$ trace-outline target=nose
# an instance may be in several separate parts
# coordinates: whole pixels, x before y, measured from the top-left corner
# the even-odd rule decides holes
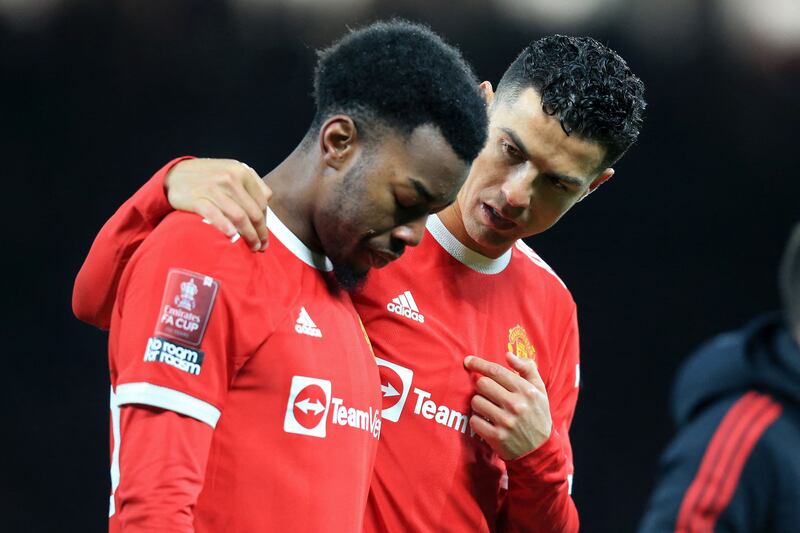
[[[505,181],[501,187],[501,191],[507,204],[511,207],[526,208],[530,206],[533,189],[533,182],[536,176],[536,171],[533,170],[524,174],[520,173],[511,177]]]
[[[420,243],[425,231],[425,227],[427,219],[427,215],[413,220],[395,228],[392,232],[392,237],[400,241],[408,246],[416,246]]]

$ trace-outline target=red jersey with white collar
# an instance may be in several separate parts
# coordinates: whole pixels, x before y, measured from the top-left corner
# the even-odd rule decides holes
[[[109,351],[112,388],[112,490],[110,529],[145,531],[360,531],[381,424],[378,372],[364,332],[347,292],[332,289],[323,271],[332,268],[328,259],[309,250],[270,212],[270,248],[263,254],[252,254],[243,242],[232,242],[194,214],[175,213],[164,219],[140,245],[121,277],[111,318]]]
[[[353,297],[379,357],[384,424],[367,508],[366,531],[577,531],[579,518],[570,494],[573,465],[568,433],[577,400],[579,379],[579,354],[576,309],[568,290],[541,258],[521,242],[495,261],[481,256],[458,242],[434,215],[422,243],[386,268],[372,272],[363,291]],[[471,378],[462,365],[465,355],[476,355],[504,364],[505,351],[534,358],[547,389],[553,420],[552,436],[536,450],[515,461],[503,462],[469,430],[470,401],[474,393]],[[171,209],[162,189],[165,174],[179,159],[168,164],[124,204],[100,232],[76,281],[72,307],[79,317],[102,328],[107,322],[119,273],[136,248]]]
[[[496,261],[479,255],[457,241],[436,216],[430,216],[423,242],[386,268],[371,272],[364,290],[352,296],[370,337],[380,366],[384,423],[367,513],[366,531],[573,531],[578,529],[577,513],[569,495],[573,462],[568,435],[578,393],[578,336],[575,304],[562,282],[542,260],[521,241]],[[463,365],[465,355],[476,355],[506,365],[505,351],[535,360],[547,389],[553,420],[553,435],[541,447],[522,458],[505,463],[469,428],[470,401],[475,393],[472,377]]]

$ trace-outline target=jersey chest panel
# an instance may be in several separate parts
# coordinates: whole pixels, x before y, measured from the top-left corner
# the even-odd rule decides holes
[[[211,532],[223,527],[246,531],[255,526],[269,530],[289,523],[296,531],[315,531],[341,525],[340,531],[349,531],[359,526],[367,496],[381,425],[381,402],[377,367],[352,304],[346,294],[331,294],[315,272],[303,278],[300,291],[283,321],[233,377],[223,413],[216,429],[207,471],[210,477],[198,503],[198,516]],[[250,521],[232,525],[239,518],[252,520],[252,508],[262,508],[267,521],[257,524]],[[217,516],[216,509],[223,498],[242,512],[227,508]]]
[[[416,254],[372,275],[364,290],[353,298],[370,335],[380,368],[384,423],[373,483],[372,509],[368,511],[367,530],[372,520],[393,523],[396,527],[426,530],[456,530],[467,521],[479,530],[491,530],[499,508],[505,464],[469,429],[470,405],[476,377],[462,366],[466,355],[477,355],[507,367],[505,351],[535,359],[545,381],[550,371],[551,357],[559,348],[551,326],[532,304],[537,295],[526,296],[513,271],[485,276],[456,264],[431,248],[415,250]],[[402,487],[426,486],[429,490],[404,493]],[[406,311],[412,304],[422,321]],[[398,301],[403,309],[398,313]]]

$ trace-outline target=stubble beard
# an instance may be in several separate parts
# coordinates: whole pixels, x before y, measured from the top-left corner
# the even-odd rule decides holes
[[[332,207],[335,213],[330,213],[330,227],[338,228],[350,226],[360,216],[359,199],[364,197],[363,190],[365,183],[365,162],[361,161],[357,164],[344,176],[335,196]],[[333,278],[334,288],[348,292],[356,291],[364,285],[368,274],[368,270],[362,272],[356,269],[349,261],[348,254],[337,253],[347,249],[346,240],[341,233],[334,232],[330,238],[326,240],[326,252],[333,264]],[[349,251],[350,255],[355,251],[356,245]]]

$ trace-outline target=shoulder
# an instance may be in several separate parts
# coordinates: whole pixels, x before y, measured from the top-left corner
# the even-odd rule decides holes
[[[534,283],[540,287],[546,290],[554,296],[570,304],[574,307],[574,301],[571,293],[565,283],[557,274],[553,268],[536,252],[521,239],[517,241],[512,249],[512,265],[522,273],[522,277],[530,283]]]
[[[683,457],[691,462],[699,462],[701,458],[716,455],[736,458],[741,466],[755,457],[761,457],[771,454],[776,444],[779,450],[785,448],[787,435],[779,422],[783,412],[783,406],[771,395],[753,390],[749,390],[735,395],[717,399],[707,405],[680,429],[666,457],[669,461],[671,455],[673,460]],[[794,427],[796,445],[800,447],[800,435]]]
[[[163,220],[147,238],[131,260],[132,266],[141,273],[151,272],[156,275],[166,270],[178,268],[200,273],[225,282],[228,287],[240,287],[246,291],[256,286],[281,280],[285,275],[283,263],[268,250],[262,253],[253,253],[241,239],[227,237],[197,215],[181,212],[173,212]]]
[[[776,459],[777,464],[787,464],[786,459],[793,458],[789,463],[795,462],[795,475],[800,476],[800,461],[797,460],[797,450],[800,450],[800,408],[795,404],[787,404],[774,397],[770,397],[770,418],[771,422],[765,429],[763,433],[763,452]],[[800,477],[796,479],[800,484]]]
[[[261,254],[253,253],[239,236],[227,237],[199,216],[191,213],[175,211],[166,217],[154,230],[144,242],[142,248],[146,251],[152,249],[169,249],[174,256],[190,256],[202,260],[206,258],[210,260],[216,259],[220,262],[235,257],[245,264],[257,264]]]

